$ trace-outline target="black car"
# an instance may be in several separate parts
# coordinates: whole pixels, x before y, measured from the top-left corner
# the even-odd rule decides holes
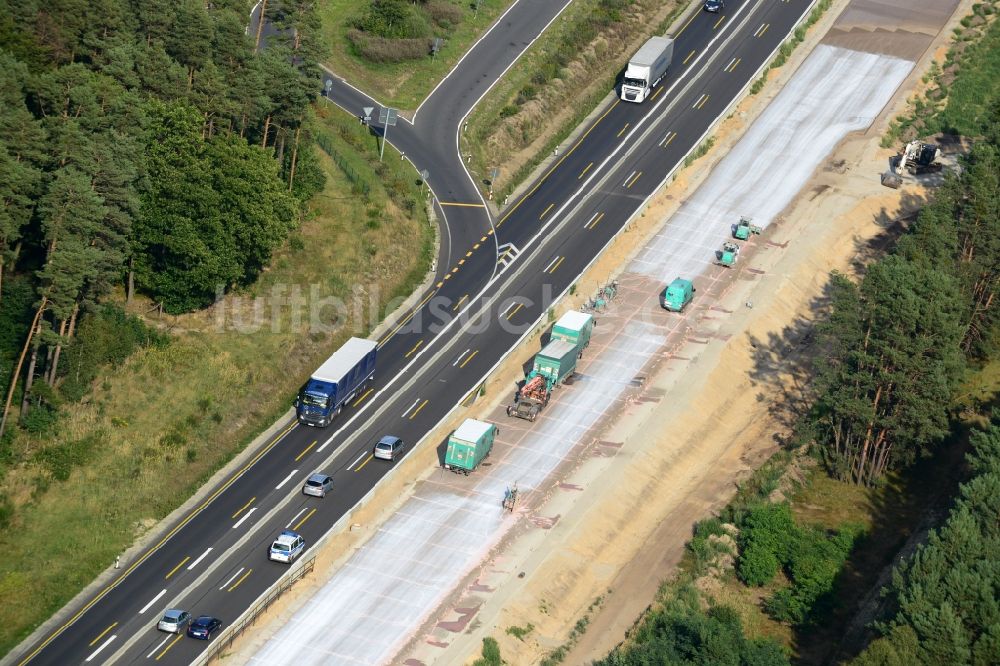
[[[205,640],[209,640],[214,632],[222,625],[219,619],[209,616],[201,616],[191,622],[187,629],[187,635],[190,637]]]
[[[724,0],[706,0],[704,4],[704,9],[709,12],[717,13],[725,8],[725,4]]]

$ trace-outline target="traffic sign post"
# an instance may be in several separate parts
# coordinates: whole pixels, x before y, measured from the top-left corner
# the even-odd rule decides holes
[[[385,144],[387,139],[388,131],[388,127],[396,125],[398,111],[392,108],[384,107],[379,109],[379,123],[383,125],[383,137],[380,152],[380,163],[383,158]]]

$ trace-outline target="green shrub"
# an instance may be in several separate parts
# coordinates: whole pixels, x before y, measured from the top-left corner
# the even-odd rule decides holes
[[[431,36],[432,32],[426,15],[413,4],[402,0],[372,0],[364,13],[352,21],[352,26],[356,29],[374,37],[395,40],[403,39],[426,38]]]
[[[473,666],[501,666],[503,663],[500,652],[499,646],[496,640],[491,637],[483,637],[482,657],[473,662]]]
[[[737,569],[739,577],[748,585],[757,586],[762,586],[771,581],[780,568],[781,564],[773,551],[761,546],[752,545],[741,552]]]
[[[76,336],[65,346],[58,370],[62,382],[59,386],[59,392],[63,398],[71,402],[79,401],[90,389],[91,385],[103,367],[121,364],[139,348],[166,345],[169,337],[147,326],[137,317],[128,314],[117,306],[108,304],[100,307],[82,317]]]
[[[786,569],[792,584],[773,595],[765,604],[767,611],[776,619],[798,625],[806,623],[810,616],[823,616],[829,609],[835,582],[862,529],[859,525],[845,524],[836,534],[829,534],[824,530],[814,527],[798,529],[796,538],[790,548],[789,559]]]
[[[796,537],[797,529],[788,502],[776,504],[759,504],[749,509],[740,526],[740,556],[737,565],[737,573],[744,582],[751,585],[762,585],[768,582],[777,571],[778,567],[788,562],[791,547]]]

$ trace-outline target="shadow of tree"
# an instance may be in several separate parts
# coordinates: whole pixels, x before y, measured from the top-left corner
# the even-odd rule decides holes
[[[798,317],[777,331],[769,332],[765,339],[747,334],[753,357],[751,380],[759,390],[756,397],[759,403],[769,402],[768,413],[786,434],[794,431],[808,413],[815,398],[814,389],[815,360],[823,351],[817,346],[816,325],[828,316],[830,304],[830,283],[827,279],[820,294],[811,300],[804,315]],[[904,193],[898,211],[893,213],[882,207],[872,221],[881,228],[881,232],[869,238],[855,240],[850,272],[862,276],[866,267],[890,251],[918,214],[927,199],[912,193]],[[776,435],[782,447],[791,445],[790,436]]]
[[[928,531],[943,522],[962,482],[969,474],[964,459],[969,447],[970,428],[958,425],[931,457],[921,460],[904,474],[892,474],[881,487],[869,489],[864,509],[871,523],[867,533],[859,539],[837,577],[831,592],[816,602],[805,624],[792,630],[796,664],[822,665],[848,662],[856,656],[877,636],[871,626],[873,621],[885,618],[891,611],[890,602],[880,592],[891,580],[892,569],[902,558],[911,555],[918,545],[926,540]]]

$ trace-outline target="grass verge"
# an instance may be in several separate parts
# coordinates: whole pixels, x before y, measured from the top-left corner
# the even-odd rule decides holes
[[[138,538],[178,506],[288,408],[301,381],[350,335],[366,335],[385,313],[418,285],[430,263],[434,236],[410,165],[394,155],[379,166],[373,138],[343,113],[318,110],[324,150],[318,156],[328,176],[325,190],[313,200],[307,218],[254,286],[200,313],[148,321],[172,335],[169,344],[145,348],[97,378],[90,395],[61,420],[57,443],[36,441],[24,436],[13,442],[15,465],[7,469],[2,482],[9,527],[0,535],[0,545],[6,554],[0,576],[0,652],[6,653],[88,584]],[[44,446],[88,451],[66,475],[54,476],[47,460],[36,455]]]
[[[329,0],[318,9],[321,18],[323,39],[331,46],[325,63],[336,73],[357,85],[383,104],[406,110],[415,110],[419,104],[452,68],[481,34],[512,4],[513,0],[473,0],[461,4],[462,19],[445,39],[439,52],[423,59],[398,63],[372,63],[355,54],[347,37],[349,19],[358,15],[366,4],[357,0]]]

